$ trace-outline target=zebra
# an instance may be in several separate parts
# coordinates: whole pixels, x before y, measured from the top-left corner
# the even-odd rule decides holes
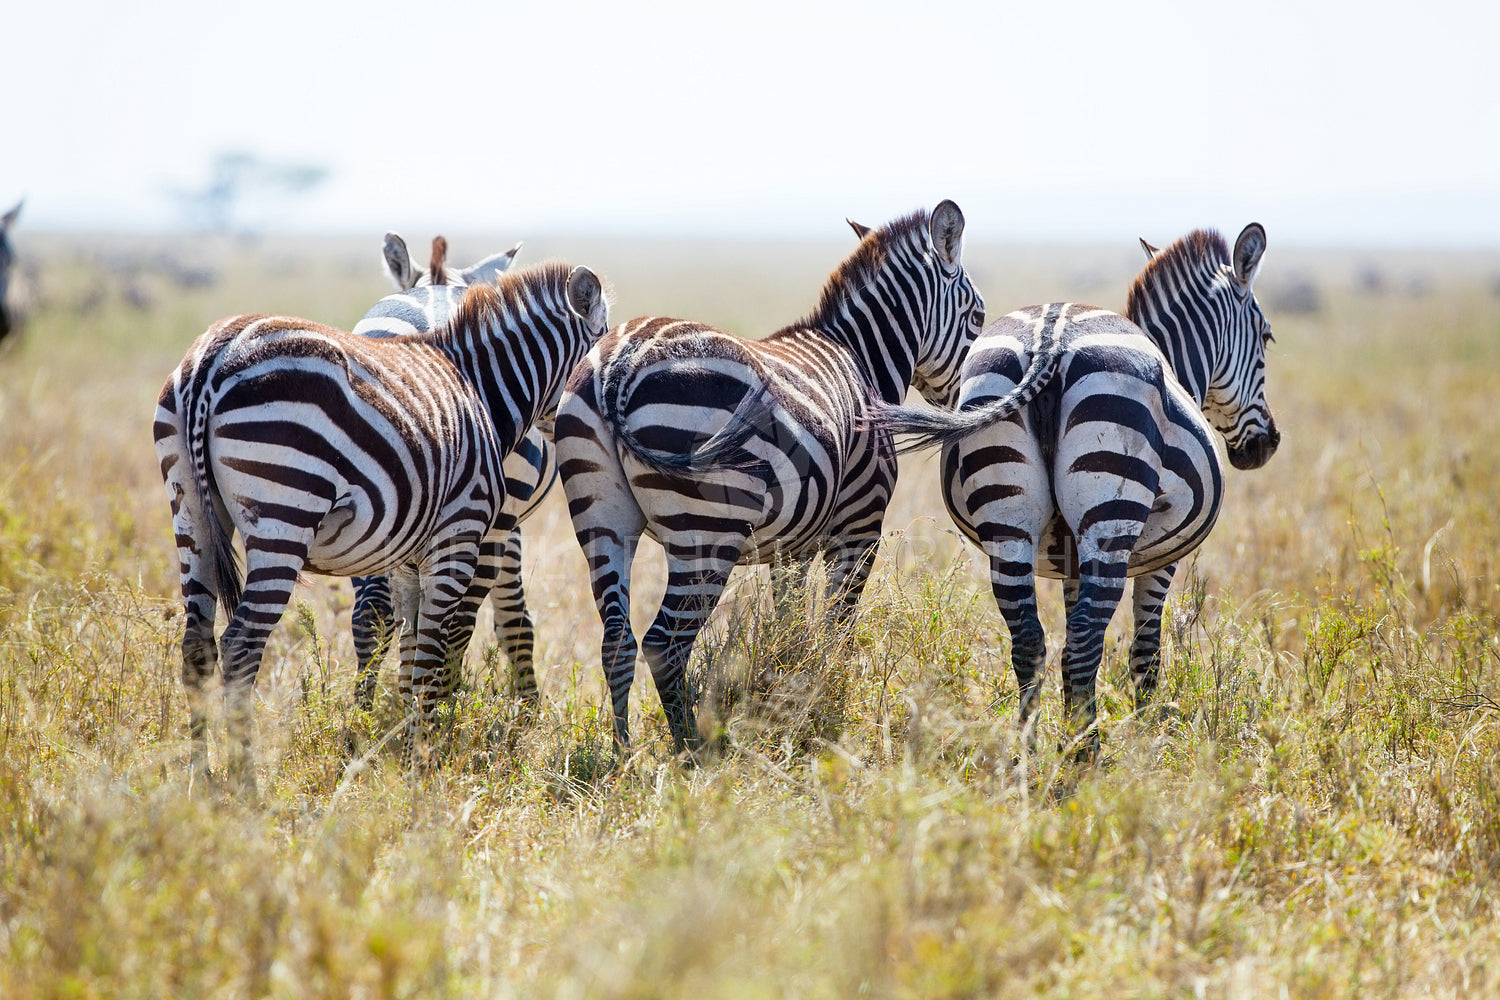
[[[628,706],[638,649],[629,618],[630,570],[640,536],[647,533],[665,549],[668,572],[665,597],[642,644],[674,738],[674,752],[694,752],[699,742],[684,670],[695,641],[737,563],[784,562],[802,571],[819,552],[827,563],[829,605],[836,623],[848,624],[865,585],[897,473],[892,437],[863,423],[873,399],[898,403],[912,386],[937,405],[953,404],[960,360],[983,324],[983,302],[960,262],[965,217],[951,200],[873,229],[850,222],[860,239],[857,249],[832,273],[811,315],[759,341],[743,340],[701,323],[660,317],[637,318],[614,328],[595,346],[567,382],[554,428],[560,470],[576,537],[589,562],[593,595],[604,629],[600,652],[613,712],[613,736],[622,752],[629,747]]]
[[[9,283],[15,260],[15,254],[9,239],[10,228],[16,222],[24,203],[24,199],[0,217],[0,342],[4,341],[13,330],[13,317],[6,302],[9,289]]]
[[[492,606],[495,632],[511,666],[517,692],[526,705],[534,707],[539,697],[533,664],[534,624],[526,605],[521,578],[521,537],[518,526],[539,506],[557,476],[554,452],[546,426],[550,426],[550,415],[530,430],[503,463],[507,495],[496,530],[482,544],[479,565],[468,593],[455,611],[450,629],[461,635],[470,635],[480,605],[487,595]],[[491,281],[511,266],[521,244],[490,256],[463,270],[446,268],[447,240],[435,237],[428,269],[414,268],[406,244],[397,233],[386,233],[382,249],[387,273],[399,291],[378,301],[352,329],[355,334],[378,337],[423,333],[447,324],[468,286]],[[384,576],[355,576],[351,628],[357,660],[356,704],[367,711],[373,703],[380,654],[388,645],[393,613],[389,580]],[[464,652],[462,647],[449,651],[457,666]]]
[[[552,410],[566,376],[607,326],[608,299],[595,273],[555,262],[512,273],[469,289],[450,325],[436,332],[388,339],[356,336],[306,320],[262,315],[237,316],[215,323],[193,344],[160,393],[154,426],[157,454],[173,514],[185,615],[183,662],[194,773],[208,773],[204,683],[223,659],[229,774],[253,789],[249,758],[253,685],[267,638],[284,611],[299,573],[395,575],[396,607],[403,621],[401,690],[413,705],[410,733],[422,733],[447,687],[445,627],[475,573],[481,542],[498,518],[506,496],[500,465],[539,414]],[[246,568],[242,578],[230,545],[235,530],[244,540]],[[230,619],[216,649],[213,630],[216,601]]]
[[[1022,730],[1034,744],[1034,722],[1046,657],[1045,638],[1037,613],[1035,575],[1063,579],[1067,621],[1062,667],[1065,714],[1075,733],[1080,760],[1098,759],[1095,688],[1106,628],[1130,578],[1134,578],[1131,665],[1137,709],[1148,705],[1158,682],[1162,607],[1177,563],[1205,541],[1223,502],[1224,473],[1214,431],[1226,438],[1229,461],[1237,469],[1258,469],[1270,459],[1281,439],[1265,396],[1265,356],[1273,333],[1251,289],[1266,245],[1265,230],[1253,222],[1241,232],[1231,253],[1217,231],[1196,230],[1161,251],[1141,240],[1149,261],[1130,287],[1124,316],[1094,306],[1057,302],[1020,309],[993,322],[973,345],[963,366],[959,410],[944,412],[897,407],[878,412],[878,426],[904,436],[902,451],[942,444],[941,479],[946,507],[961,532],[987,554],[993,594],[1011,636]]]

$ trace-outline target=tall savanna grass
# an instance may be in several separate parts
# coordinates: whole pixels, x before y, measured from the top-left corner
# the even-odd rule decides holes
[[[817,593],[775,600],[766,576],[742,570],[693,667],[716,754],[701,768],[676,763],[644,666],[637,687],[636,752],[615,760],[597,658],[600,631],[560,496],[524,527],[545,705],[535,721],[520,718],[491,642],[477,641],[430,767],[412,771],[387,735],[402,716],[389,682],[372,713],[353,710],[347,583],[310,579],[266,652],[257,705],[260,799],[242,803],[189,780],[180,685],[175,556],[149,429],[155,393],[192,338],[220,314],[289,311],[347,327],[383,292],[372,241],[156,245],[57,239],[39,242],[46,292],[20,341],[0,351],[0,997],[325,996],[1478,996],[1500,991],[1500,514],[1500,299],[1489,291],[1500,258],[1270,253],[1262,296],[1275,329],[1269,389],[1286,441],[1266,470],[1235,474],[1219,528],[1180,574],[1168,613],[1160,712],[1133,715],[1125,662],[1127,623],[1116,622],[1102,672],[1105,764],[1082,773],[1065,766],[1056,679],[1061,597],[1043,588],[1052,659],[1038,758],[1018,772],[1007,638],[975,559],[946,522],[930,457],[908,463],[872,584],[852,636],[823,633]],[[662,311],[762,334],[807,310],[842,245],[693,245],[557,240],[526,247],[593,266],[614,282],[617,318]],[[1119,308],[1137,262],[1128,251],[985,248],[967,251],[991,313],[1063,297]],[[645,551],[636,575],[634,618],[644,629],[663,585],[659,554]],[[1315,313],[1278,312],[1276,283],[1306,276],[1323,292]],[[217,284],[180,288],[157,262],[165,251],[217,270]],[[454,238],[455,261],[510,243]],[[1386,271],[1381,290],[1356,287],[1366,262]]]

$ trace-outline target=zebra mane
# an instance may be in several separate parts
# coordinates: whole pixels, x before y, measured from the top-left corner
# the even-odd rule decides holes
[[[1153,255],[1133,282],[1128,292],[1125,316],[1133,322],[1141,326],[1141,310],[1149,293],[1161,283],[1186,278],[1195,276],[1206,286],[1230,259],[1230,252],[1224,237],[1215,229],[1199,229],[1191,232]]]
[[[518,271],[504,271],[492,282],[482,282],[468,287],[458,305],[450,323],[437,335],[437,339],[449,340],[480,332],[488,322],[508,314],[515,315],[526,309],[528,299],[542,298],[566,304],[566,286],[571,269],[567,263],[553,260],[540,263]]]
[[[843,302],[874,279],[894,249],[913,239],[919,248],[926,242],[930,213],[926,209],[916,211],[870,231],[861,240],[858,246],[830,275],[825,284],[816,308],[802,320],[786,327],[771,336],[811,327],[820,328],[827,325],[836,317]]]

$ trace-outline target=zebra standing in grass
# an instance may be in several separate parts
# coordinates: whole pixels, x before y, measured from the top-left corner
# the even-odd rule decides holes
[[[1238,469],[1256,469],[1268,461],[1281,440],[1265,397],[1265,347],[1273,336],[1251,289],[1267,241],[1261,225],[1251,223],[1240,235],[1231,254],[1219,233],[1197,230],[1160,252],[1141,241],[1150,260],[1129,291],[1126,316],[1075,303],[1053,303],[1019,310],[994,322],[974,344],[964,365],[958,412],[894,408],[880,414],[881,425],[899,434],[918,434],[904,449],[942,443],[945,502],[958,527],[989,556],[993,593],[1011,634],[1022,726],[1030,735],[1045,663],[1045,638],[1037,613],[1034,573],[1065,580],[1067,634],[1062,666],[1066,713],[1081,740],[1081,758],[1097,756],[1095,685],[1107,625],[1123,595],[1126,578],[1132,576],[1135,629],[1130,658],[1138,707],[1148,703],[1156,686],[1160,660],[1160,616],[1176,563],[1203,543],[1219,512],[1224,477],[1213,431],[1226,437],[1230,462]]]
[[[503,464],[507,494],[498,525],[481,547],[479,566],[469,591],[454,613],[454,632],[470,634],[480,605],[487,595],[492,605],[495,633],[512,669],[517,692],[528,705],[534,705],[539,695],[533,666],[534,626],[527,608],[521,578],[521,537],[518,525],[537,508],[555,480],[556,466],[551,440],[541,426],[532,427]],[[351,331],[364,336],[383,337],[422,333],[448,324],[468,286],[492,281],[511,266],[520,244],[503,253],[494,254],[463,270],[446,268],[447,240],[435,237],[428,269],[415,268],[405,243],[397,233],[387,233],[382,253],[388,274],[400,291],[377,302]],[[358,663],[356,701],[365,710],[372,706],[380,654],[388,644],[393,613],[389,580],[384,576],[355,576],[351,628]],[[449,650],[456,669],[461,663],[464,649]]]
[[[9,230],[18,217],[24,202],[18,202],[13,208],[0,217],[0,342],[3,342],[13,329],[12,316],[7,301],[10,277],[15,261],[15,255],[9,239]]]
[[[897,473],[891,436],[865,423],[872,398],[896,404],[913,384],[936,405],[952,405],[960,360],[983,324],[983,305],[960,261],[964,216],[950,200],[872,231],[856,225],[861,245],[829,278],[816,310],[806,319],[758,341],[743,340],[696,322],[651,317],[633,320],[610,331],[568,381],[555,425],[560,471],[576,533],[591,567],[591,585],[604,630],[601,657],[611,696],[615,739],[628,746],[628,702],[638,648],[628,618],[631,563],[642,532],[665,548],[669,574],[663,604],[642,642],[678,751],[696,746],[696,727],[683,673],[693,645],[736,563],[788,559],[803,566],[820,551],[828,561],[829,597],[843,621],[853,612],[866,581]]]
[[[286,317],[240,316],[218,322],[197,340],[160,394],[154,429],[160,465],[173,511],[186,620],[182,656],[195,770],[207,770],[206,719],[203,688],[222,650],[231,773],[253,787],[249,758],[252,691],[263,650],[303,569],[332,575],[393,574],[403,629],[401,687],[415,707],[414,727],[430,719],[439,696],[450,686],[444,655],[455,639],[446,629],[476,570],[481,544],[499,517],[506,496],[501,464],[537,417],[553,408],[566,376],[607,326],[607,304],[599,281],[591,271],[554,263],[500,276],[499,282],[471,287],[450,325],[433,333],[380,340]],[[215,602],[223,605],[231,619],[216,648],[213,631]],[[246,571],[242,582],[230,542],[237,529],[245,542]]]

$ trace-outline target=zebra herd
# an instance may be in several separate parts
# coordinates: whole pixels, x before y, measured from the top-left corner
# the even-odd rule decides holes
[[[808,317],[755,341],[686,320],[643,316],[609,329],[607,292],[592,270],[555,263],[510,271],[516,248],[461,270],[448,269],[440,237],[426,271],[415,268],[400,237],[387,236],[386,267],[397,287],[349,333],[295,318],[245,315],[217,322],[195,342],[160,394],[153,432],[174,519],[185,611],[183,662],[195,771],[207,772],[205,684],[223,662],[229,774],[250,785],[251,694],[263,649],[303,570],[356,577],[357,700],[370,704],[378,655],[399,622],[400,688],[417,739],[454,683],[481,604],[489,598],[520,697],[536,704],[531,625],[520,583],[520,523],[560,477],[603,629],[601,653],[617,743],[629,746],[628,701],[638,653],[644,651],[678,751],[692,753],[700,743],[684,669],[735,565],[776,562],[804,581],[815,556],[828,565],[829,628],[847,629],[871,569],[902,449],[941,446],[943,496],[956,525],[988,555],[995,598],[1010,631],[1022,727],[1031,739],[1046,652],[1036,608],[1034,574],[1063,578],[1068,628],[1062,661],[1066,710],[1083,760],[1099,750],[1093,694],[1105,627],[1133,576],[1136,631],[1130,655],[1138,705],[1150,700],[1159,666],[1161,609],[1175,564],[1204,540],[1223,501],[1217,430],[1238,469],[1265,463],[1280,440],[1265,399],[1264,358],[1270,331],[1251,291],[1266,235],[1252,223],[1230,251],[1219,234],[1200,230],[1156,252],[1131,287],[1125,316],[1069,302],[1014,311],[985,328],[983,301],[962,264],[964,216],[951,200],[872,229],[852,223],[859,244],[830,276]],[[637,645],[629,619],[630,566],[643,534],[665,550],[667,589],[652,625]],[[214,643],[215,605],[223,606],[229,625]],[[244,544],[243,576],[231,542],[237,532]],[[911,387],[930,405],[902,405]]]

